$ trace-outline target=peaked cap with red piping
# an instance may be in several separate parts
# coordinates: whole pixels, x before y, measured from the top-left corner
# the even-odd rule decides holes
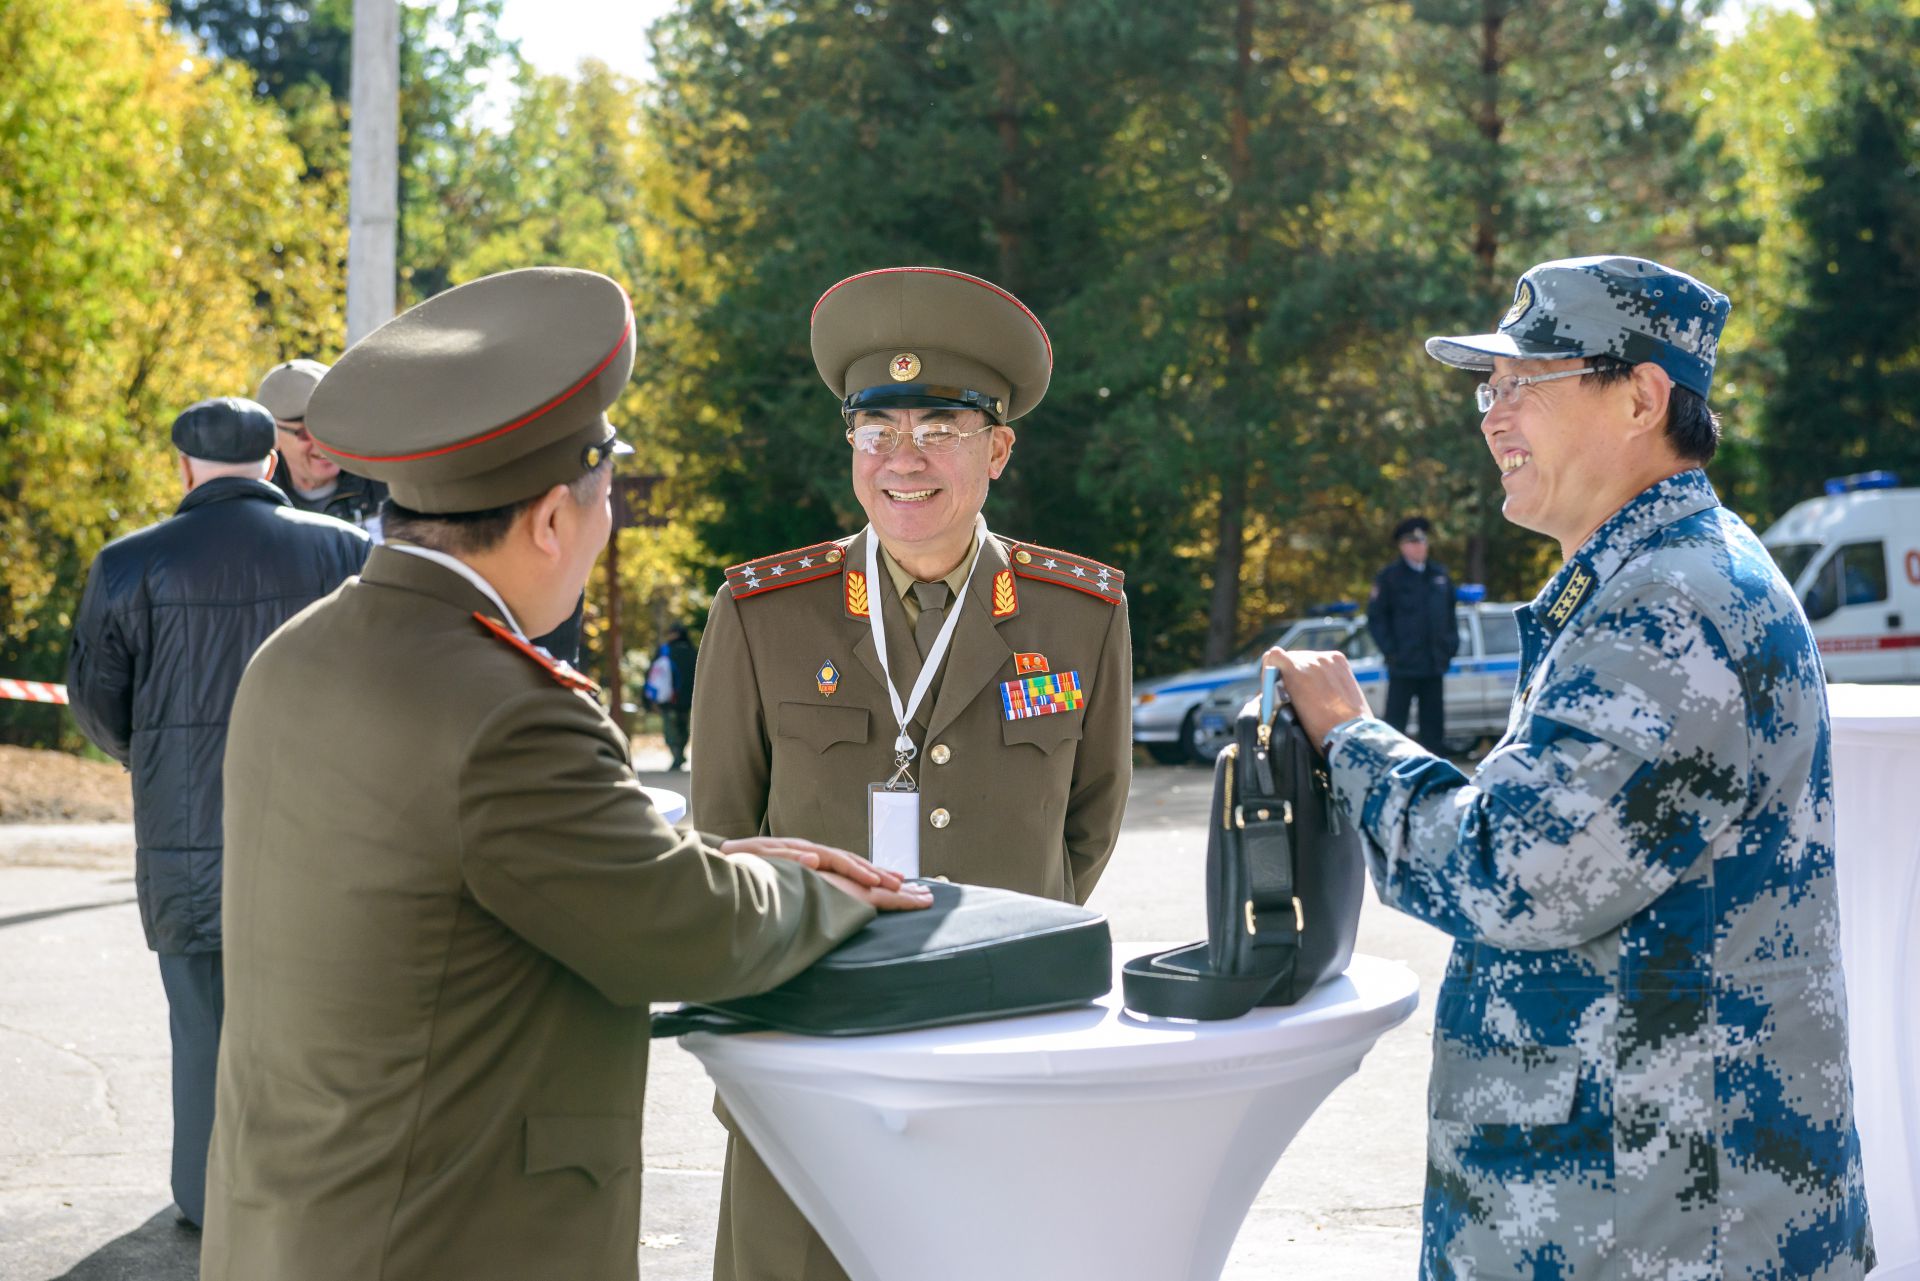
[[[388,483],[395,502],[424,513],[472,512],[503,506],[577,478],[612,452],[625,452],[605,414],[627,384],[634,356],[634,321],[625,291],[609,277],[588,271],[549,267],[509,271],[470,282],[422,302],[360,340],[322,377],[306,408],[306,426],[321,449],[354,474]]]
[[[981,278],[948,269],[913,266],[870,271],[844,279],[823,294],[811,314],[812,349],[818,371],[846,409],[947,406],[980,408],[996,422],[1009,422],[1033,410],[1047,391],[1053,363],[1049,337],[1037,317],[1011,293]]]

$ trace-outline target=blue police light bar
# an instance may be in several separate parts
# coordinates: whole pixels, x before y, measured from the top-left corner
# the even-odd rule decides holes
[[[1358,612],[1358,602],[1350,601],[1336,601],[1316,604],[1311,607],[1309,613],[1313,615],[1318,615],[1340,617],[1351,616]]]
[[[1900,484],[1898,476],[1891,471],[1877,470],[1838,478],[1830,478],[1825,481],[1824,489],[1827,495],[1837,495],[1850,492],[1897,488]]]
[[[1471,583],[1459,584],[1456,590],[1456,600],[1461,603],[1472,604],[1479,603],[1485,600],[1486,594],[1486,588],[1483,584]]]

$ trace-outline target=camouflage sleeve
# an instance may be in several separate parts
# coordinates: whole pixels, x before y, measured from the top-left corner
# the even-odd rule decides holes
[[[1075,899],[1082,904],[1089,898],[1117,842],[1131,782],[1132,754],[1131,712],[1132,708],[1130,628],[1125,600],[1113,607],[1092,689],[1094,694],[1084,718],[1082,738],[1077,750],[1065,818],[1064,836]]]
[[[1374,719],[1349,721],[1330,737],[1329,752],[1339,804],[1364,830],[1371,874],[1382,900],[1461,939],[1518,949],[1567,948],[1608,933],[1664,893],[1739,814],[1749,784],[1746,708],[1740,676],[1716,627],[1695,602],[1666,583],[1639,583],[1596,602],[1595,617],[1567,640],[1515,732],[1469,776]]]

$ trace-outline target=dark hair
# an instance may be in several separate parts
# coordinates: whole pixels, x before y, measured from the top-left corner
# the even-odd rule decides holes
[[[472,512],[427,514],[401,505],[389,495],[382,506],[381,525],[383,538],[407,542],[450,555],[472,555],[484,553],[501,544],[518,516],[544,497],[544,492],[506,505]],[[585,506],[594,496],[600,475],[612,468],[611,456],[566,485],[576,506]]]
[[[1717,450],[1721,431],[1719,418],[1698,393],[1676,383],[1671,387],[1665,432],[1669,442],[1681,458],[1704,465],[1711,461]],[[1585,358],[1587,367],[1596,371],[1592,381],[1599,386],[1607,386],[1630,378],[1634,365],[1617,357],[1603,355]]]

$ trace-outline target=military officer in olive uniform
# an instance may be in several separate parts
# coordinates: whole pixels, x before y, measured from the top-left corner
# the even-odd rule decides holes
[[[730,834],[807,832],[906,871],[1084,903],[1117,839],[1131,775],[1131,654],[1121,572],[1104,564],[987,532],[980,515],[989,485],[1009,463],[1017,420],[1045,395],[1053,361],[1048,337],[1036,317],[1004,289],[963,273],[918,267],[866,272],[829,288],[813,310],[812,347],[819,373],[843,404],[855,493],[871,522],[861,533],[733,566],[716,598],[698,660],[692,744],[692,814],[706,829]],[[844,1272],[722,1110],[731,1135],[714,1274],[725,1281],[844,1277]],[[891,784],[894,791],[876,802],[869,786]]]
[[[636,1278],[649,1001],[753,992],[783,981],[887,907],[923,906],[929,897],[844,851],[766,837],[727,843],[666,824],[635,780],[626,746],[581,676],[527,642],[570,611],[609,532],[610,455],[618,445],[604,412],[625,386],[633,355],[633,313],[615,282],[590,272],[540,268],[485,278],[435,297],[385,325],[347,353],[315,390],[307,421],[324,450],[391,485],[388,535],[359,576],[293,619],[262,646],[239,687],[225,767],[227,1019],[220,1052],[202,1267],[209,1281],[547,1277],[612,1281]],[[333,696],[289,720],[275,692],[319,673]]]

